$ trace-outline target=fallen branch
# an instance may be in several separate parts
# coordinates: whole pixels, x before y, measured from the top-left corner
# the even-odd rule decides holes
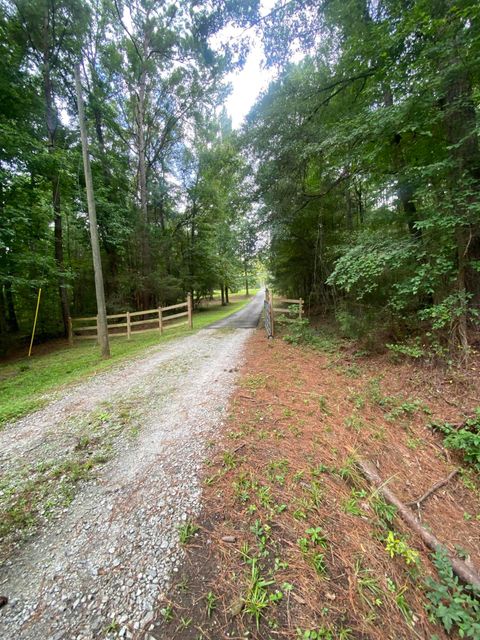
[[[240,450],[244,447],[245,447],[247,443],[242,443],[234,449],[233,450],[231,453],[233,454]]]
[[[445,478],[441,480],[436,483],[425,493],[421,497],[416,500],[406,503],[406,506],[415,506],[419,509],[422,503],[431,495],[440,488],[444,486],[454,477],[459,473],[459,469],[455,469]]]
[[[465,562],[459,559],[451,552],[431,533],[423,526],[415,516],[411,509],[399,500],[393,492],[385,486],[373,465],[365,461],[358,460],[358,465],[365,478],[376,487],[379,494],[389,503],[396,507],[398,512],[401,517],[421,538],[428,548],[434,551],[441,550],[445,552],[448,556],[454,573],[463,581],[480,588],[480,576],[476,570]]]

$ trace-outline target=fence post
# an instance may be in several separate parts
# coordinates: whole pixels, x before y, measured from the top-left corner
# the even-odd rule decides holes
[[[303,311],[303,302],[304,302],[302,298],[300,298],[299,301],[299,319],[302,319]]]
[[[270,310],[271,322],[271,327],[272,339],[274,336],[274,315],[273,304],[274,306],[273,298],[273,294],[271,290],[269,293]]]
[[[162,309],[160,306],[158,309],[159,328],[160,335],[161,334],[163,333],[163,320]]]
[[[68,342],[69,346],[73,346],[74,342],[73,333],[73,326],[72,319],[69,315],[68,320]]]
[[[193,313],[192,296],[190,292],[187,295],[187,302],[188,318],[189,328],[193,330],[193,320],[192,311]]]
[[[130,312],[127,311],[126,313],[127,327],[127,340],[130,340],[131,338],[131,327]]]

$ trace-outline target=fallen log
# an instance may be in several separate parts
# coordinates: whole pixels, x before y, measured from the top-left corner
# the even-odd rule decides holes
[[[372,464],[358,459],[357,464],[365,478],[376,487],[379,494],[389,503],[396,507],[400,516],[421,538],[426,545],[433,551],[442,550],[447,554],[454,572],[462,581],[480,588],[480,576],[476,570],[465,562],[458,558],[451,552],[431,533],[424,527],[416,517],[411,509],[402,502],[397,497],[389,488],[387,488]]]

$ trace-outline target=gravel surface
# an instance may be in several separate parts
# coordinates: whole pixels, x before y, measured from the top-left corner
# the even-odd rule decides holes
[[[79,489],[70,505],[43,526],[38,534],[18,544],[0,568],[0,595],[7,596],[10,602],[0,610],[0,639],[5,640],[83,640],[97,638],[143,638],[153,620],[156,603],[180,565],[182,553],[178,540],[178,526],[199,513],[201,491],[199,472],[209,446],[221,426],[249,330],[228,329],[224,330],[204,330],[192,336],[146,352],[141,358],[97,376],[89,381],[69,389],[63,397],[0,432],[0,474],[32,459],[41,460],[72,446],[71,429],[66,427],[76,419],[82,419],[104,403],[128,402],[135,407],[135,419],[140,428],[136,439],[120,435],[115,444],[115,455],[101,469],[94,481],[85,482]]]
[[[265,297],[265,291],[262,290],[255,295],[250,303],[235,313],[228,316],[209,325],[209,328],[256,328],[257,326],[263,309]]]

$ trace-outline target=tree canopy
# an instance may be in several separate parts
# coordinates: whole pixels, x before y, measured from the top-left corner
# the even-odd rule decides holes
[[[366,0],[295,1],[284,4],[265,21],[264,36],[270,62],[280,68],[279,76],[253,108],[244,131],[245,141],[256,160],[256,175],[263,223],[271,229],[270,266],[276,288],[291,294],[300,294],[326,310],[334,309],[345,330],[356,335],[369,334],[379,327],[396,339],[414,333],[440,346],[449,340],[451,348],[468,348],[467,328],[477,320],[479,298],[480,216],[480,162],[478,131],[480,39],[480,9],[476,1],[417,0],[370,2]],[[302,61],[290,63],[292,53],[302,51]]]
[[[0,124],[0,330],[3,350],[16,334],[28,331],[39,286],[44,290],[39,328],[44,337],[66,331],[69,315],[95,314],[95,299],[73,74],[74,65],[80,61],[85,95],[94,186],[109,313],[175,302],[189,291],[198,298],[220,287],[234,287],[244,278],[245,264],[253,250],[250,244],[247,253],[240,231],[250,209],[241,188],[246,173],[234,135],[221,111],[226,73],[244,62],[246,48],[240,43],[213,47],[213,37],[229,24],[246,30],[258,18],[258,1],[161,3],[150,0],[3,0],[0,4],[0,22],[2,54]]]
[[[46,290],[40,328],[44,337],[65,331],[69,316],[96,312],[72,68],[81,61],[108,310],[112,312],[174,302],[190,291],[197,300],[218,288],[228,300],[228,290],[247,283],[259,249],[266,257],[272,285],[280,293],[306,298],[310,311],[334,312],[347,334],[411,341],[465,354],[476,326],[480,296],[480,156],[478,138],[480,82],[480,8],[475,0],[279,0],[266,16],[258,0],[167,3],[150,0],[0,0],[2,66],[0,70],[0,332],[4,347],[30,324],[37,288]],[[220,46],[215,38],[230,24],[263,40],[267,61],[276,71],[275,79],[255,103],[239,135],[232,128],[224,109],[227,73],[244,63],[248,48],[245,37]]]

